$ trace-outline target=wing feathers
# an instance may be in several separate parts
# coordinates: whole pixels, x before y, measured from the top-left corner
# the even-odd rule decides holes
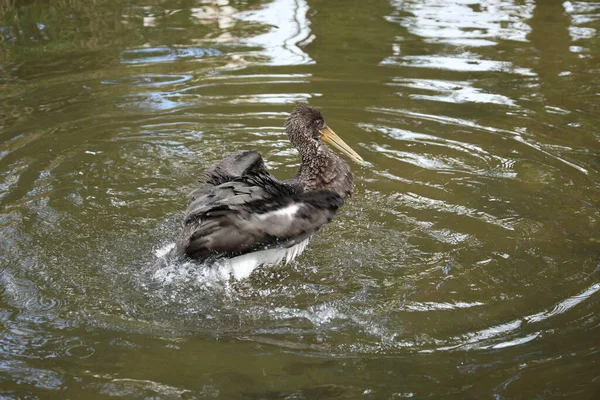
[[[246,175],[254,173],[254,174],[267,173],[267,172],[264,166],[264,162],[260,154],[254,151],[238,151],[228,155],[218,164],[209,167],[206,171],[206,182],[218,185]]]

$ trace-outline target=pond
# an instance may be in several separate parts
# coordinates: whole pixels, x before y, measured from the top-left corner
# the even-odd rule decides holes
[[[122,2],[104,0],[4,1],[0,3],[0,392],[1,398],[114,398],[373,399],[420,398],[469,399],[593,398],[600,393],[600,88],[600,3],[594,1],[472,0],[346,0],[133,0]],[[290,178],[299,166],[298,153],[290,146],[282,125],[296,102],[319,107],[331,127],[370,164],[352,165],[356,186],[352,197],[293,263],[256,269],[246,280],[215,278],[208,267],[189,263],[152,268],[157,253],[175,240],[190,193],[206,168],[236,149],[259,150],[275,177]]]

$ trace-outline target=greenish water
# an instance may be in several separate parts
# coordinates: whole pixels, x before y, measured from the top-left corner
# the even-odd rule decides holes
[[[600,3],[592,1],[471,0],[341,1],[309,0],[237,1],[219,0],[65,1],[30,1],[4,10],[0,20],[0,392],[1,398],[134,398],[329,399],[333,398],[592,399],[600,394]],[[259,269],[246,281],[218,280],[203,266],[172,265],[154,272],[155,252],[173,242],[188,198],[204,168],[232,150],[260,150],[275,176],[290,177],[299,163],[283,132],[284,119],[297,101],[321,107],[329,125],[373,166],[353,168],[357,185],[352,199],[293,264]]]

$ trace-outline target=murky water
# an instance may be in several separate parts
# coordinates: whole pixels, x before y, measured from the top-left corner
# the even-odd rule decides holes
[[[405,398],[507,399],[555,398],[592,399],[600,393],[600,143],[600,3],[591,1],[467,0],[348,1],[300,0],[248,1],[211,0],[110,2],[61,0],[4,7],[0,25],[0,395],[6,398],[243,398],[254,399]],[[291,177],[299,161],[283,133],[284,118],[297,101],[321,107],[329,124],[373,166],[354,168],[357,187],[351,200],[294,264],[259,269],[244,281],[223,280],[197,265],[175,265],[152,271],[155,252],[174,240],[190,192],[204,168],[235,149],[257,149],[277,176]]]

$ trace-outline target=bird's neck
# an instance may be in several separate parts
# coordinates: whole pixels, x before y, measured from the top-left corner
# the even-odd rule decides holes
[[[353,179],[348,165],[342,160],[325,145],[321,142],[312,142],[298,148],[302,161],[300,168],[295,178],[302,187],[303,191],[320,190],[330,190],[335,192],[344,198],[352,192],[353,186]]]

